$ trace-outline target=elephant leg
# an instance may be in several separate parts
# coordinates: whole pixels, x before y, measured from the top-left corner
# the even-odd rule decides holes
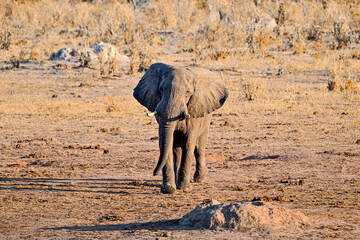
[[[178,180],[177,188],[182,190],[185,191],[190,191],[192,188],[190,183],[191,177],[191,166],[193,161],[195,148],[196,140],[195,136],[193,136],[189,135],[186,142],[183,147],[182,152],[182,160],[180,166]]]
[[[161,186],[161,192],[167,194],[171,194],[175,192],[176,190],[175,176],[173,163],[172,154],[170,154],[165,165],[162,170],[163,176],[163,183]]]
[[[175,178],[175,182],[178,183],[178,179],[180,166],[181,162],[182,154],[182,149],[181,147],[177,147],[175,148],[174,149],[174,155],[173,153],[174,161],[174,168]]]
[[[175,132],[174,135],[173,154],[173,164],[175,176],[175,181],[177,185],[178,182],[180,165],[182,160],[182,155],[183,137],[182,133],[178,132]]]
[[[196,166],[196,170],[194,176],[194,182],[201,183],[205,178],[207,174],[208,170],[207,170],[205,154],[205,150],[208,138],[208,127],[199,137],[197,145],[195,149]]]

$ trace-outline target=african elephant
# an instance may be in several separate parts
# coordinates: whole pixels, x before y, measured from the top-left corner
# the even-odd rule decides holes
[[[191,181],[190,171],[194,156],[196,159],[196,170],[194,176],[194,182],[202,182],[207,174],[205,151],[210,123],[211,113],[222,106],[228,97],[228,92],[226,87],[222,80],[217,74],[213,73],[208,70],[200,68],[175,67],[161,63],[157,63],[150,66],[135,88],[133,94],[134,98],[151,112],[149,116],[155,115],[157,121],[159,125],[159,140],[160,156],[156,167],[153,174],[157,176],[162,169],[163,176],[163,183],[161,187],[161,193],[174,193],[178,189],[186,191],[191,190],[190,179]]]

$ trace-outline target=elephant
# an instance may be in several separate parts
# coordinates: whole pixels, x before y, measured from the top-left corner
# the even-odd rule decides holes
[[[133,95],[136,100],[151,112],[148,116],[155,116],[159,127],[159,145],[160,153],[159,160],[153,173],[154,177],[162,171],[163,177],[163,183],[160,189],[162,193],[172,194],[178,189],[186,192],[192,190],[191,180],[198,183],[203,181],[207,173],[207,169],[205,155],[205,149],[208,138],[208,134],[211,118],[211,113],[222,106],[225,102],[228,96],[228,90],[219,75],[203,68],[191,67],[177,67],[161,63],[155,63],[150,66],[134,89]],[[194,156],[196,160],[196,166],[195,173],[192,180],[190,174]]]

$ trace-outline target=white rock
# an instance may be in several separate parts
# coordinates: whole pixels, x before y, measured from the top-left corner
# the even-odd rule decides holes
[[[116,46],[109,44],[101,42],[99,42],[94,44],[89,47],[89,54],[92,63],[98,64],[100,59],[103,62],[107,62],[115,60],[119,65],[119,67],[125,67],[129,66],[130,62],[130,60],[127,56],[120,54]]]
[[[95,67],[99,65],[100,61],[104,63],[112,61],[116,62],[120,68],[128,68],[130,65],[130,60],[126,55],[120,54],[118,48],[113,45],[101,42],[99,42],[92,45],[88,48],[86,48],[78,52],[74,50],[72,50],[65,48],[59,50],[50,57],[50,60],[61,61],[72,61],[76,62],[79,58],[79,55],[84,58],[88,58],[90,66]]]

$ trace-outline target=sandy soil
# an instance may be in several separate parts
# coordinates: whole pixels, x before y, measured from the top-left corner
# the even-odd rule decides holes
[[[249,57],[247,69],[232,64],[233,60],[209,63],[208,68],[222,72],[230,90],[230,98],[224,107],[214,113],[207,150],[209,174],[204,184],[194,184],[193,192],[162,195],[159,191],[161,176],[153,177],[152,172],[158,158],[157,127],[155,119],[146,117],[144,108],[132,98],[132,90],[143,74],[132,76],[120,73],[116,76],[100,77],[95,69],[74,69],[71,64],[61,65],[50,61],[44,64],[27,63],[18,69],[8,69],[3,61],[0,76],[0,150],[0,238],[5,239],[224,239],[259,239],[263,238],[308,239],[324,238],[347,239],[360,239],[360,233],[360,105],[358,92],[348,96],[341,92],[328,92],[326,88],[327,78],[323,71],[312,69],[312,63],[304,55],[291,57],[294,68],[281,75],[276,75],[279,69],[277,65],[263,63],[259,66],[257,57]],[[311,225],[298,228],[282,228],[275,231],[265,229],[260,226],[245,230],[211,230],[180,226],[178,220],[208,199],[215,199],[221,203],[243,202],[260,200],[303,213],[312,221]],[[262,92],[258,100],[245,101],[238,81],[244,73],[260,80]]]

